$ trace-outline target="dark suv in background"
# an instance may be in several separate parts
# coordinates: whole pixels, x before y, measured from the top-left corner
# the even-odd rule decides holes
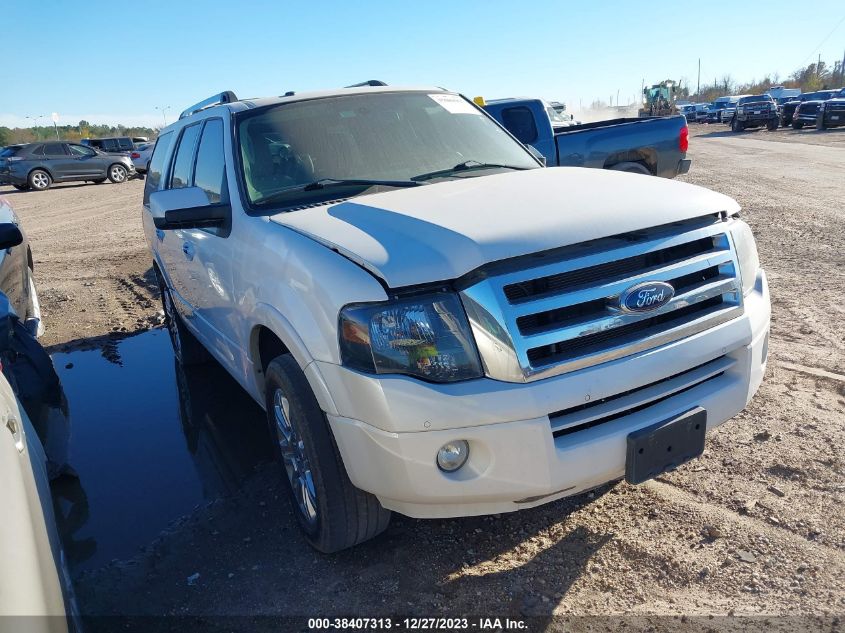
[[[731,121],[731,128],[733,132],[738,132],[748,128],[753,128],[765,126],[771,131],[778,128],[778,113],[777,106],[770,94],[745,96],[741,97],[737,103],[735,112]]]
[[[80,140],[81,144],[106,152],[130,152],[134,150],[136,144],[131,137],[111,137],[109,138],[87,138]]]
[[[839,91],[835,90],[822,90],[816,92],[804,93],[783,104],[780,109],[780,123],[782,128],[791,125],[796,129],[803,127],[804,122],[796,127],[794,124],[795,112],[802,103],[810,101],[819,101],[832,98]]]
[[[108,153],[75,143],[56,141],[54,142],[39,142],[8,147],[0,152],[0,184],[10,184],[19,190],[47,190],[53,182],[86,181],[100,183],[108,179],[115,183],[125,182],[136,170],[129,156],[121,153]]]
[[[839,88],[835,90],[825,90],[810,94],[816,96],[803,100],[796,108],[793,115],[792,127],[795,129],[800,129],[805,125],[815,125],[820,106],[824,102],[837,96],[839,92]]]
[[[829,127],[836,127],[845,125],[845,88],[842,88],[837,95],[830,99],[822,102],[819,105],[816,122],[817,129],[823,130]]]

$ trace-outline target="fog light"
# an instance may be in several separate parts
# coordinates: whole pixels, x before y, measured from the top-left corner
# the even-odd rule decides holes
[[[446,472],[454,472],[463,466],[467,461],[469,454],[469,446],[466,440],[457,440],[446,444],[439,449],[436,460],[439,468]]]

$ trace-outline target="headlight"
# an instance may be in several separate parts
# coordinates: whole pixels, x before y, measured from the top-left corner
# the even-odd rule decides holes
[[[743,295],[748,295],[753,289],[760,264],[755,240],[749,226],[744,222],[740,220],[735,220],[731,229],[733,239],[737,254],[737,258],[739,263],[739,271],[742,283]]]
[[[456,295],[444,292],[404,298],[382,303],[361,304],[346,306],[340,313],[340,344],[341,358],[344,365],[365,372],[380,374],[407,374],[434,382],[449,382],[477,378],[483,375],[479,357],[463,307]]]

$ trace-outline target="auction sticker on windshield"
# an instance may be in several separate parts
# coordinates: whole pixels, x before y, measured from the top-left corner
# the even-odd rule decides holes
[[[472,114],[480,116],[481,114],[477,108],[458,95],[446,94],[428,94],[429,97],[449,112],[455,114]]]

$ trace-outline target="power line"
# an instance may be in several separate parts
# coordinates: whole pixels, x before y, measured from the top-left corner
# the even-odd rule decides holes
[[[828,33],[825,37],[812,51],[802,62],[801,64],[802,68],[806,63],[818,50],[833,34],[845,20],[845,16],[843,16],[833,29]]]

